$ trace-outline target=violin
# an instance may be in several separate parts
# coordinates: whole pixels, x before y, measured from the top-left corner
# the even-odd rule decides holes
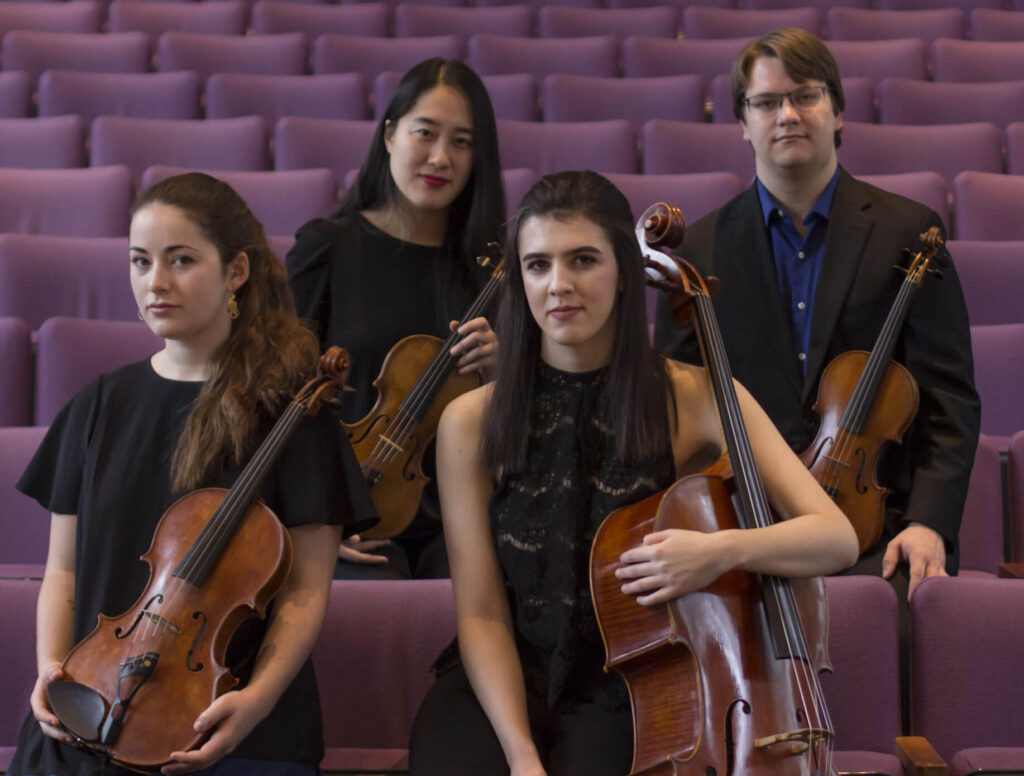
[[[427,447],[435,435],[442,412],[451,400],[481,385],[481,378],[477,374],[463,375],[453,372],[456,360],[449,351],[461,339],[456,328],[445,341],[429,335],[413,335],[402,339],[388,352],[374,385],[378,392],[376,403],[365,417],[353,424],[343,424],[367,483],[379,523],[360,534],[365,539],[386,539],[401,533],[412,521],[417,512],[423,489],[429,480],[422,471],[422,458]],[[497,243],[489,243],[490,254],[477,258],[479,266],[493,267],[491,276],[458,325],[484,315],[494,301],[505,273],[502,249]]]
[[[823,579],[792,579],[737,571],[727,572],[707,587],[658,606],[646,607],[621,591],[621,581],[614,577],[621,553],[640,544],[648,533],[671,528],[708,532],[769,526],[774,520],[753,457],[709,293],[710,286],[690,264],[655,250],[645,258],[648,282],[688,301],[674,309],[681,316],[693,315],[717,405],[729,459],[700,474],[682,478],[666,490],[609,514],[596,533],[591,556],[591,592],[607,656],[605,669],[619,671],[629,687],[634,725],[634,754],[630,776],[663,776],[686,774],[697,776],[822,776],[833,774],[831,756],[834,734],[817,673],[830,668],[827,651],[828,614]],[[661,204],[649,208],[638,224],[645,252],[680,241],[684,227],[677,209]]]
[[[874,545],[882,533],[887,488],[880,486],[876,477],[879,457],[887,442],[899,443],[917,413],[919,402],[918,386],[910,372],[891,358],[910,305],[926,274],[940,273],[930,266],[943,242],[937,226],[919,236],[919,245],[894,303],[871,352],[851,351],[840,354],[828,364],[823,372],[813,410],[821,420],[815,439],[799,457],[851,522],[857,535],[860,554]]]
[[[194,721],[215,699],[239,683],[225,665],[225,651],[237,627],[252,614],[264,617],[268,605],[284,584],[291,567],[292,549],[289,535],[273,512],[257,499],[258,490],[269,469],[302,417],[315,414],[342,387],[349,363],[347,351],[333,346],[321,358],[322,375],[308,382],[293,399],[229,490],[209,487],[188,493],[169,507],[158,522],[150,547],[142,558],[150,567],[150,578],[142,594],[130,609],[115,618],[100,614],[96,628],[69,652],[63,663],[63,678],[46,685],[49,705],[79,746],[130,770],[149,773],[170,762],[170,753],[199,747],[208,735],[194,732]]]

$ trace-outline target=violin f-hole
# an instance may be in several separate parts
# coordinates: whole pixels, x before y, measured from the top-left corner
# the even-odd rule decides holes
[[[115,628],[114,632],[115,638],[123,639],[130,635],[136,628],[143,617],[149,615],[149,608],[153,603],[163,603],[163,595],[159,593],[149,599],[144,606],[139,612],[127,631],[122,632],[120,627]]]
[[[208,620],[205,614],[201,611],[195,611],[192,616],[193,619],[201,619],[200,627],[187,654],[185,663],[188,670],[192,672],[198,672],[204,669],[204,663],[198,662],[193,667],[192,660],[193,656],[199,644],[202,640],[205,634],[208,624]]]

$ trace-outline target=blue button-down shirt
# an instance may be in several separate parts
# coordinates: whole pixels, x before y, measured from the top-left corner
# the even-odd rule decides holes
[[[763,184],[757,179],[757,187],[766,228],[770,236],[778,282],[784,307],[790,311],[793,330],[799,350],[797,354],[802,370],[806,371],[806,361],[809,343],[816,285],[822,261],[829,214],[839,176],[839,167],[836,172],[803,221],[806,232],[802,238],[791,217],[782,210]]]

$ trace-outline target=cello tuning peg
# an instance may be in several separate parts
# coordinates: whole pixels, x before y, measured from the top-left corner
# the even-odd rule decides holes
[[[908,270],[904,267],[900,265],[896,264],[892,265],[892,267],[895,270],[904,274],[907,274]]]
[[[485,255],[481,255],[476,257],[476,261],[479,266],[484,267],[489,267],[491,264],[491,258]]]
[[[933,268],[928,268],[928,272],[934,276],[940,279],[944,277],[944,273],[941,269]]]
[[[357,392],[355,388],[349,385],[345,385],[342,387],[342,391],[346,393],[355,393]]]
[[[326,403],[330,406],[334,408],[339,408],[342,406],[342,402],[336,398],[330,398]]]
[[[907,248],[903,248],[900,253],[902,257],[909,259],[914,257],[914,253],[911,249]]]

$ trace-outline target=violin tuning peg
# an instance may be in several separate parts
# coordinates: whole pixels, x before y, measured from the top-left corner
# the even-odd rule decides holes
[[[904,274],[908,273],[907,272],[907,269],[901,265],[895,264],[891,266],[895,270]]]
[[[933,268],[928,268],[928,272],[934,276],[940,279],[944,277],[944,273],[941,269]]]
[[[482,255],[475,258],[478,265],[485,268],[491,266],[491,257],[484,255]]]
[[[343,392],[348,393],[357,393],[356,389],[351,386],[347,385],[344,385],[342,389]]]
[[[911,249],[907,248],[903,248],[901,251],[901,256],[908,259],[913,258],[914,253]]]
[[[342,406],[342,402],[336,398],[330,398],[326,403],[330,406],[334,408],[339,408]]]

